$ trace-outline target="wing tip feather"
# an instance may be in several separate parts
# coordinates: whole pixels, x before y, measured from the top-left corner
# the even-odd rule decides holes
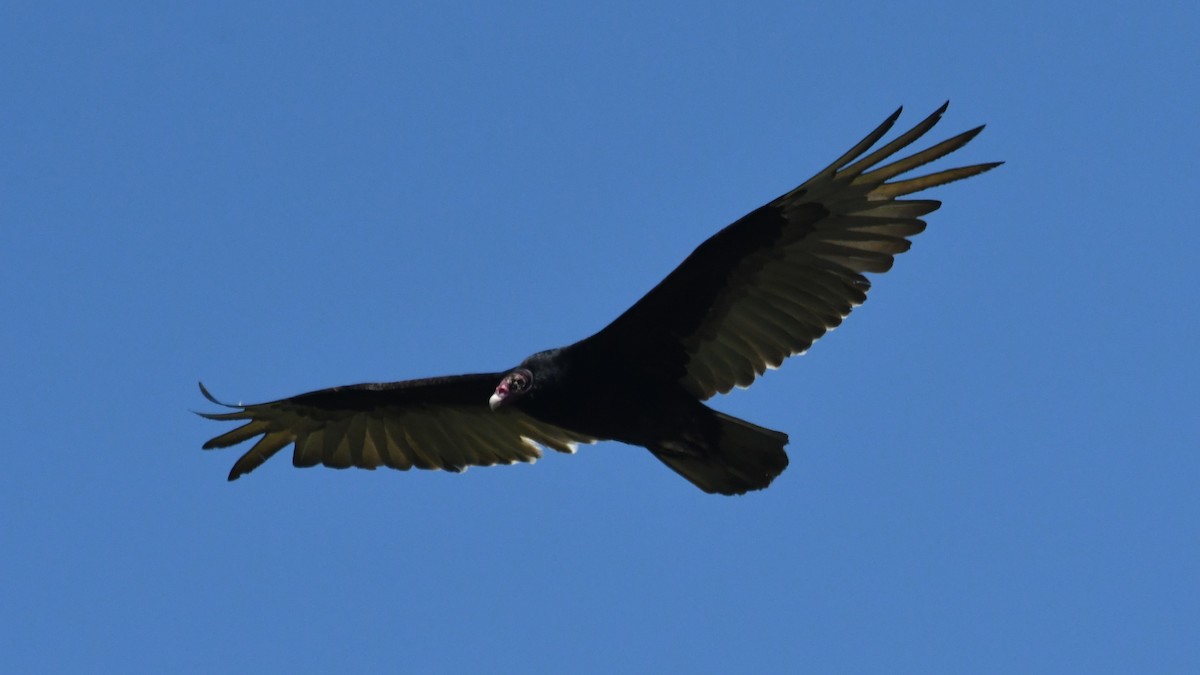
[[[197,384],[203,396],[210,402],[223,407],[236,409],[244,407],[243,406],[226,403],[216,398],[205,386],[202,381],[198,381]]]

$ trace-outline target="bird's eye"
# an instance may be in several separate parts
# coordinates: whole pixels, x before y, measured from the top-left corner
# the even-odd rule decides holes
[[[516,373],[511,376],[510,382],[513,388],[517,391],[525,391],[530,386],[530,377],[523,373]]]

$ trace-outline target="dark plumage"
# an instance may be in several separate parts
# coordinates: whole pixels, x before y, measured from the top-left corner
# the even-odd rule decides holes
[[[665,464],[708,493],[737,494],[765,487],[787,467],[786,435],[714,411],[700,401],[750,383],[764,371],[803,351],[865,300],[869,284],[863,273],[884,273],[926,223],[920,218],[941,206],[934,200],[904,200],[896,198],[984,172],[1000,163],[977,164],[904,179],[897,178],[964,145],[983,128],[973,129],[902,159],[879,165],[934,127],[946,105],[914,128],[867,155],[900,115],[899,110],[851,150],[807,182],[716,233],[631,308],[595,335],[569,346],[532,355],[516,368],[504,372],[330,388],[268,403],[231,407],[231,412],[201,414],[209,419],[246,421],[240,426],[205,443],[204,449],[227,447],[262,436],[232,467],[230,481],[253,470],[279,450],[293,443],[295,466],[434,468],[461,471],[468,466],[535,461],[542,446],[569,452],[576,443],[610,439],[646,447]]]

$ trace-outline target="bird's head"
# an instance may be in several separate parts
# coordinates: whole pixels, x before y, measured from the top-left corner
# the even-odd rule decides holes
[[[490,408],[494,411],[504,406],[510,405],[530,390],[533,385],[533,373],[525,368],[518,368],[506,374],[497,386],[489,401]]]

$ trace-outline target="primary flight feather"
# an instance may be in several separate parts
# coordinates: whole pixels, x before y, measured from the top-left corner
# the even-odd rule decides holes
[[[939,208],[940,201],[898,198],[986,171],[1001,163],[984,163],[908,177],[912,171],[962,147],[983,129],[978,127],[898,160],[892,157],[932,129],[948,106],[944,105],[910,130],[871,152],[900,115],[900,109],[844,155],[803,184],[731,224],[704,242],[658,285],[600,332],[572,345],[533,354],[514,369],[492,373],[335,387],[262,404],[230,405],[220,403],[201,385],[205,398],[232,411],[200,414],[209,419],[245,423],[203,444],[207,450],[259,439],[232,467],[229,481],[255,469],[279,450],[294,444],[294,466],[464,470],[468,466],[535,461],[543,446],[570,453],[578,443],[614,440],[645,447],[674,471],[708,493],[737,494],[764,488],[787,467],[787,435],[714,411],[701,401],[752,383],[757,376],[805,350],[864,301],[870,284],[863,273],[885,273],[925,225],[921,217]]]

